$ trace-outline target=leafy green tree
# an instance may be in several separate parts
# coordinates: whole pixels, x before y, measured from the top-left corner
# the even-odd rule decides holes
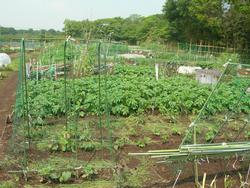
[[[214,1],[208,0],[193,0],[191,1],[190,2],[189,11],[190,15],[195,21],[193,33],[197,33],[195,35],[198,39],[207,40],[205,41],[220,40],[221,38],[222,18],[224,12],[223,11],[224,4],[223,0],[218,0]]]
[[[34,38],[38,38],[44,40],[46,36],[46,38],[64,37],[64,35],[62,32],[54,30],[54,29],[45,30],[43,29],[39,30],[29,29],[28,30],[22,29],[17,30],[17,29],[10,27],[4,27],[0,26],[0,40],[3,41],[15,40],[19,41],[22,38],[27,38],[25,39]]]
[[[250,5],[249,1],[243,0],[239,1],[229,1],[227,5],[227,9],[226,9],[223,23],[224,23],[223,27],[224,41],[226,43],[228,42],[232,44],[232,46],[236,47],[237,48],[249,48],[250,40]]]
[[[143,17],[139,15],[134,14],[125,19],[120,17],[100,19],[93,21],[84,20],[82,21],[64,20],[64,30],[66,34],[75,37],[83,37],[84,33],[91,32],[91,37],[95,39],[105,38],[106,39],[110,39],[118,41],[125,41],[131,44],[136,44],[140,42],[149,41],[159,41],[163,42],[168,39],[169,35],[168,30],[168,23],[162,14],[154,15],[146,17]]]
[[[191,37],[193,23],[195,23],[192,17],[190,16],[189,11],[190,1],[188,0],[167,0],[163,7],[163,12],[167,19],[169,23],[169,27],[170,39],[178,41],[182,41],[188,38],[192,38]]]
[[[87,19],[86,21],[75,21],[66,19],[64,22],[64,29],[63,29],[66,35],[70,35],[74,37],[82,37],[84,34],[85,23],[87,23]]]
[[[169,23],[169,31],[172,39],[182,41],[186,41],[193,40],[191,41],[207,40],[205,41],[217,40],[220,38],[222,18],[223,12],[223,4],[222,0],[213,1],[207,0],[167,0],[164,6],[163,11]]]

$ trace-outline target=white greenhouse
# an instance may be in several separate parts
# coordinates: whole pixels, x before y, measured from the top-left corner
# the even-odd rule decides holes
[[[9,57],[10,56],[5,53],[0,53],[0,67],[4,67],[11,63],[11,58]]]

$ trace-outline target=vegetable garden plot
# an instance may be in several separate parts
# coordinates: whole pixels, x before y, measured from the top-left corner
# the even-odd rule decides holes
[[[209,163],[209,159],[221,158],[228,161],[228,165],[225,166],[225,170],[229,170],[230,157],[236,157],[235,163],[232,164],[234,169],[239,156],[242,156],[242,161],[249,162],[249,153],[250,149],[248,139],[248,133],[250,129],[249,125],[250,103],[250,99],[249,90],[250,86],[249,65],[229,64],[226,68],[221,76],[219,81],[213,89],[205,103],[198,114],[197,118],[192,122],[186,132],[186,134],[178,149],[154,150],[149,151],[146,153],[131,153],[131,155],[142,155],[150,156],[153,158],[158,159],[158,163],[167,163],[175,161],[179,164],[182,160],[184,164],[190,161],[194,162],[195,185],[199,187],[198,172],[198,163],[200,170],[205,163]],[[227,84],[232,90],[230,91],[225,88]],[[224,112],[216,116],[216,111]],[[222,98],[226,98],[229,100],[225,103]],[[222,111],[220,109],[225,108],[227,109]]]
[[[25,177],[35,173],[42,177],[42,181],[67,182],[80,177],[90,178],[96,175],[97,171],[111,170],[114,166],[113,157],[113,133],[110,126],[110,113],[124,115],[137,111],[131,103],[131,109],[125,106],[121,107],[117,106],[111,110],[110,105],[110,94],[116,91],[115,87],[119,85],[119,81],[123,80],[122,76],[126,74],[122,72],[127,69],[120,68],[116,54],[126,51],[127,47],[120,44],[102,43],[104,44],[93,42],[87,44],[75,43],[71,41],[67,41],[63,44],[59,43],[49,43],[45,49],[41,51],[39,56],[31,62],[26,58],[25,47],[25,41],[22,41],[21,61],[19,69],[19,80],[15,110],[15,121],[13,131],[13,137],[10,143],[10,151],[14,156],[12,161],[18,166],[10,172],[24,173]],[[111,81],[112,77],[107,75],[117,71],[116,82]],[[124,81],[123,90],[128,89],[125,84],[129,83]],[[113,70],[114,64],[117,64],[117,69]],[[143,68],[140,73],[144,75]],[[113,88],[108,90],[108,87]]]
[[[105,163],[103,154],[97,157],[94,151],[98,152],[109,148],[109,135],[105,136],[105,130],[102,126],[103,119],[102,114],[98,113],[99,121],[86,121],[78,122],[79,116],[82,116],[82,112],[77,107],[76,101],[73,97],[76,95],[75,84],[77,78],[81,77],[86,67],[81,67],[86,61],[90,68],[96,66],[100,71],[100,66],[104,56],[100,55],[105,51],[98,42],[91,44],[93,54],[89,55],[89,51],[82,57],[92,57],[82,60],[80,51],[88,47],[83,44],[74,44],[70,41],[58,45],[52,44],[57,47],[55,52],[48,48],[43,51],[36,61],[28,62],[25,56],[25,41],[22,41],[21,50],[21,58],[19,70],[19,80],[15,110],[15,117],[12,137],[9,150],[14,154],[13,160],[17,161],[15,172],[25,173],[25,176],[31,173],[37,173],[43,177],[45,181],[57,181],[64,182],[68,181],[72,178],[83,175],[88,178],[96,173],[93,168],[101,170],[106,168],[112,166],[112,161]],[[46,163],[51,161],[57,161],[55,165],[49,166],[39,167],[39,164]],[[101,84],[101,79],[94,80]],[[102,91],[99,88],[99,99]],[[101,163],[100,168],[94,165]],[[46,87],[41,88],[38,87],[44,84]],[[59,70],[63,74],[56,74]],[[52,114],[47,112],[50,110],[54,113]],[[109,153],[105,159],[110,158]],[[93,151],[92,155],[87,152]],[[105,74],[100,72],[99,77],[103,74]],[[49,100],[54,100],[54,104]],[[68,163],[63,163],[64,159]],[[35,103],[32,102],[36,99]]]
[[[15,151],[13,162],[17,166],[13,169],[7,169],[12,172],[24,173],[27,179],[33,179],[35,175],[41,177],[41,182],[71,182],[98,177],[103,178],[103,174],[107,174],[109,180],[114,178],[118,175],[113,173],[119,165],[122,166],[122,161],[119,153],[126,149],[144,148],[150,145],[154,150],[154,143],[160,150],[167,143],[170,136],[183,135],[183,129],[182,124],[177,127],[168,127],[164,124],[175,120],[176,116],[197,114],[201,108],[212,90],[212,86],[199,84],[192,76],[181,76],[175,75],[165,76],[160,72],[158,82],[155,77],[154,61],[149,64],[139,62],[135,65],[123,59],[119,58],[117,54],[127,53],[126,45],[110,43],[89,42],[88,44],[70,41],[51,43],[43,50],[39,54],[30,66],[26,65],[30,63],[23,50],[19,72],[19,81],[15,111],[15,123],[13,129],[13,137],[11,141],[10,150]],[[228,92],[232,93],[232,100],[236,102],[238,93],[233,91],[242,88],[236,78],[232,78],[229,83],[223,83],[224,90],[220,91],[222,95],[226,96]],[[230,110],[230,105],[222,105],[219,109],[216,106],[219,100],[224,104],[230,103],[226,97],[213,101],[209,113],[217,114]],[[156,123],[154,119],[150,121],[145,120],[149,114],[153,116],[158,114],[168,117],[164,122]],[[243,106],[239,109],[244,110]]]

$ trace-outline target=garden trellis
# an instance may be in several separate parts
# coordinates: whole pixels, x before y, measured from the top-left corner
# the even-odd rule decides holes
[[[56,172],[60,174],[64,170],[71,170],[75,171],[75,168],[83,168],[90,163],[92,159],[97,157],[101,159],[105,158],[103,150],[109,151],[108,159],[113,160],[113,139],[112,130],[110,126],[110,113],[109,94],[107,88],[109,70],[113,67],[107,63],[116,60],[116,54],[126,45],[117,43],[93,41],[89,42],[83,41],[75,41],[69,37],[66,41],[53,41],[38,49],[37,52],[38,56],[28,58],[26,52],[26,39],[21,41],[17,91],[14,112],[13,134],[9,146],[9,151],[15,160],[18,167],[9,172],[25,173],[42,173],[40,169],[32,165],[33,161],[40,157],[45,160],[56,155],[52,152],[61,152],[62,156],[74,161],[73,165],[68,167],[60,166],[56,167]],[[98,95],[95,102],[98,121],[87,120],[84,122],[78,119],[84,119],[85,113],[80,105],[81,101],[74,97],[80,94],[84,98],[84,82],[81,78],[92,74],[95,75],[93,81],[98,84],[91,88],[93,93]],[[51,106],[49,103],[51,98],[56,99]],[[47,92],[47,95],[43,95],[43,92]],[[42,109],[40,104],[44,102]],[[80,82],[83,88],[79,87]],[[31,101],[36,98],[36,102]],[[93,105],[89,103],[85,105]],[[91,153],[87,152],[94,151]]]

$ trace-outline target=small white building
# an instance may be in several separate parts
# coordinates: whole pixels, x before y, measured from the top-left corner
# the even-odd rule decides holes
[[[196,73],[196,80],[203,84],[215,84],[217,83],[219,78],[221,74],[220,72],[216,70],[205,69],[203,70],[197,70]]]
[[[0,53],[0,67],[4,67],[11,63],[11,58],[9,57],[10,56],[5,53]]]

